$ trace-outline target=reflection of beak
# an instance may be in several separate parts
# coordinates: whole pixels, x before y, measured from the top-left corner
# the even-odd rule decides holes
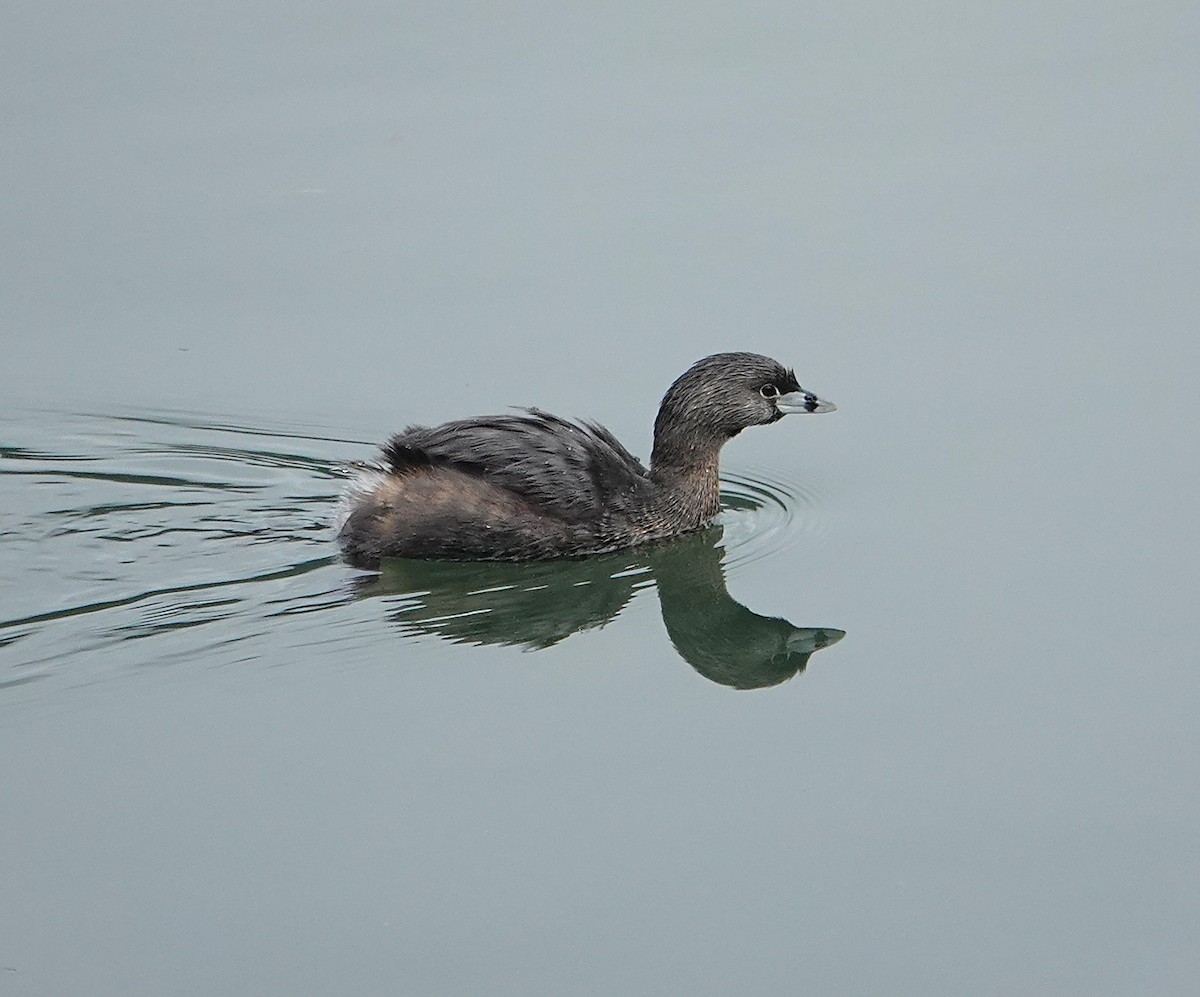
[[[845,631],[832,628],[797,628],[787,638],[787,648],[790,653],[809,653],[829,646],[841,640],[845,635]]]
[[[822,413],[835,411],[836,407],[833,403],[822,400],[810,392],[800,389],[800,390],[780,395],[775,399],[776,408],[782,415],[791,414]]]

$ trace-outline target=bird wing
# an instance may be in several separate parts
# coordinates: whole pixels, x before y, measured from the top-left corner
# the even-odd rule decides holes
[[[519,415],[502,415],[454,421],[432,427],[412,426],[392,438],[384,448],[384,458],[392,472],[401,474],[416,467],[447,466],[486,477],[489,481],[519,495],[544,512],[572,522],[594,521],[621,507],[649,482],[646,468],[622,446],[609,431],[592,422],[575,423],[532,408]]]

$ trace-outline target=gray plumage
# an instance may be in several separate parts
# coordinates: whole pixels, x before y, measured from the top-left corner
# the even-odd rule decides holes
[[[674,382],[663,399],[656,421],[651,465],[648,470],[604,428],[592,422],[572,422],[533,408],[514,414],[459,420],[432,427],[411,426],[384,446],[382,473],[357,490],[339,537],[348,558],[359,566],[375,566],[384,557],[466,560],[514,560],[589,555],[671,536],[704,526],[719,512],[718,461],[720,446],[747,426],[772,423],[789,412],[829,412],[833,407],[801,389],[792,373],[770,358],[748,353],[725,353],[700,360]]]
[[[392,473],[403,473],[417,466],[453,467],[486,477],[494,484],[520,495],[542,512],[574,523],[596,521],[649,483],[649,472],[610,432],[595,423],[569,421],[531,407],[522,415],[511,414],[453,421],[435,427],[411,426],[391,439],[383,450],[385,460]]]

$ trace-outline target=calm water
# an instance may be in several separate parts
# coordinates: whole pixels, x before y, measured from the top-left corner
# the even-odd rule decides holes
[[[0,994],[67,994],[1192,994],[1199,972],[1200,678],[1191,623],[1197,592],[1200,159],[1195,110],[1200,18],[1192,5],[694,6],[684,9],[254,4],[43,6],[16,12],[5,29],[0,263]],[[660,393],[695,358],[725,348],[777,355],[840,411],[746,432],[725,450],[721,523],[672,545],[568,564],[497,566],[395,563],[378,576],[339,563],[331,527],[352,465],[400,427],[525,404],[601,420],[643,457]]]

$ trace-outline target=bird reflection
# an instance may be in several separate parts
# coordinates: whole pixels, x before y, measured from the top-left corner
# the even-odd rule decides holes
[[[546,648],[579,631],[601,627],[615,618],[640,589],[657,586],[664,625],[677,652],[701,674],[717,683],[741,689],[774,686],[803,671],[811,654],[842,639],[844,631],[832,628],[797,628],[784,619],[756,614],[729,596],[724,577],[720,527],[714,527],[662,544],[587,559],[516,563],[385,560],[379,574],[364,575],[355,582],[359,596],[398,596],[389,613],[404,633],[431,634],[456,642]]]

